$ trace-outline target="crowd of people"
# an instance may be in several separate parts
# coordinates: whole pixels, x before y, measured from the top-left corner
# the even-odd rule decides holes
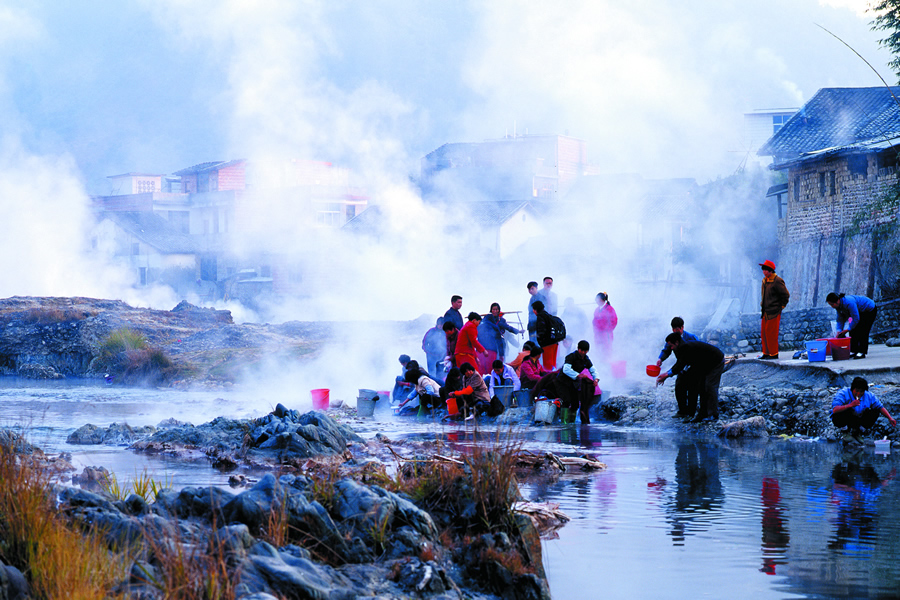
[[[528,390],[535,396],[559,400],[572,420],[579,414],[582,423],[589,423],[588,410],[595,394],[599,393],[597,373],[588,354],[590,343],[567,334],[581,335],[588,326],[588,317],[570,297],[566,299],[562,317],[557,314],[559,307],[557,294],[553,290],[553,277],[544,277],[541,288],[534,280],[525,285],[529,295],[525,324],[519,318],[511,325],[498,302],[491,303],[488,313],[469,312],[464,319],[462,310],[463,298],[459,295],[451,296],[449,308],[424,335],[421,346],[426,358],[426,370],[406,355],[400,357],[402,372],[397,378],[392,396],[400,414],[424,414],[435,408],[448,406],[448,401],[455,405],[459,418],[470,418],[479,414],[498,415],[505,409],[495,389],[505,386],[513,391]],[[619,320],[606,292],[599,292],[595,298],[596,306],[593,317],[594,347],[603,362],[613,356],[613,332]],[[510,337],[527,336],[520,351],[512,355]],[[558,358],[560,345],[567,351],[562,362]],[[568,332],[566,323],[573,326]]]
[[[589,409],[595,395],[600,393],[596,368],[588,355],[592,344],[567,334],[567,322],[576,334],[586,331],[588,318],[571,297],[566,299],[562,318],[557,313],[559,305],[551,277],[544,277],[541,288],[535,280],[527,283],[528,298],[526,325],[518,320],[519,329],[508,322],[499,303],[492,303],[487,313],[470,312],[463,319],[462,296],[452,295],[449,308],[423,336],[422,347],[426,357],[427,370],[406,355],[399,357],[404,372],[397,378],[393,398],[401,414],[424,413],[453,404],[458,418],[471,418],[480,413],[495,416],[505,409],[496,389],[529,390],[533,397],[560,400],[565,421],[574,422],[576,415],[584,425],[590,422]],[[727,363],[723,351],[686,330],[683,318],[675,317],[656,362],[657,368],[674,353],[675,363],[656,377],[658,386],[674,376],[677,411],[672,417],[695,423],[718,420],[718,388]],[[895,426],[894,418],[868,390],[867,382],[859,377],[833,399],[832,420],[844,433],[845,440],[857,440],[882,414]],[[868,350],[868,337],[877,313],[876,304],[866,296],[829,293],[826,302],[838,312],[836,337],[850,336],[852,358],[864,358]],[[780,318],[791,296],[783,279],[777,275],[773,261],[759,263],[763,274],[761,292],[761,360],[778,359]],[[614,331],[619,320],[606,292],[596,294],[592,323],[594,356],[601,362],[609,362],[613,356]],[[528,335],[520,351],[511,360],[509,336]],[[567,350],[563,361],[557,363],[560,344]]]

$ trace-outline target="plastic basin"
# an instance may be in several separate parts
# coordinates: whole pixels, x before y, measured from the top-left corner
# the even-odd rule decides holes
[[[660,367],[656,365],[646,365],[646,374],[651,377],[658,377],[661,371]]]
[[[809,362],[821,362],[825,361],[828,342],[825,340],[816,340],[814,341],[807,341],[806,344],[808,359]]]

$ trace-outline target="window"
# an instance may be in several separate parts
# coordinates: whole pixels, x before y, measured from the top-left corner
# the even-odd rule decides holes
[[[346,213],[347,217],[348,220],[354,218],[356,215],[356,205],[349,204],[351,205],[347,205]]]
[[[773,134],[778,132],[783,125],[789,121],[792,115],[773,115],[772,119],[773,129]]]
[[[138,242],[134,242],[131,246],[131,255],[136,256],[140,254],[140,245]]]
[[[827,192],[826,187],[827,187],[826,180],[826,172],[821,172],[817,175],[819,175],[819,196],[825,196]]]
[[[797,202],[801,201],[801,179],[799,176],[795,176],[793,182],[794,200]]]
[[[865,180],[867,179],[868,159],[866,155],[855,155],[848,157],[848,170],[851,176],[851,177],[858,176]]]
[[[146,286],[147,284],[147,268],[145,267],[140,267],[139,270],[139,277],[140,285],[142,286]]]
[[[201,257],[200,266],[200,278],[205,281],[217,281],[217,261],[215,256],[208,256],[206,257]]]
[[[833,169],[832,171],[827,172],[828,196],[836,196],[836,173]]]
[[[316,215],[316,221],[317,225],[332,227],[336,227],[340,225],[340,212],[336,211],[318,211]]]
[[[140,193],[155,192],[155,180],[139,180],[137,183],[137,192]]]

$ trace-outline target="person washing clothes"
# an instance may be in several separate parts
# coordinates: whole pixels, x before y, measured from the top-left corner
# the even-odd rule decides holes
[[[851,340],[850,352],[853,359],[864,359],[868,351],[868,342],[870,333],[877,314],[877,308],[874,301],[865,296],[831,292],[826,296],[826,302],[837,311],[838,330],[837,337],[842,337],[849,333]]]
[[[835,395],[832,402],[832,411],[831,416],[832,422],[838,429],[843,431],[843,442],[862,444],[862,434],[872,429],[879,416],[884,415],[888,420],[893,428],[898,424],[878,398],[868,391],[868,383],[863,377],[855,377],[849,388],[844,388]]]

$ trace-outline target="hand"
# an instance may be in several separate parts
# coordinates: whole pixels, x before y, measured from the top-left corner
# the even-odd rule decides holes
[[[861,402],[860,399],[856,398],[854,398],[854,400],[847,406],[854,407],[859,406]]]
[[[657,378],[657,385],[662,385],[667,378],[668,378],[668,374],[666,373],[661,373]]]
[[[658,359],[655,366],[660,367],[662,363],[662,360]]]
[[[897,422],[893,417],[889,417],[888,419],[892,427],[896,427],[897,423]]]

